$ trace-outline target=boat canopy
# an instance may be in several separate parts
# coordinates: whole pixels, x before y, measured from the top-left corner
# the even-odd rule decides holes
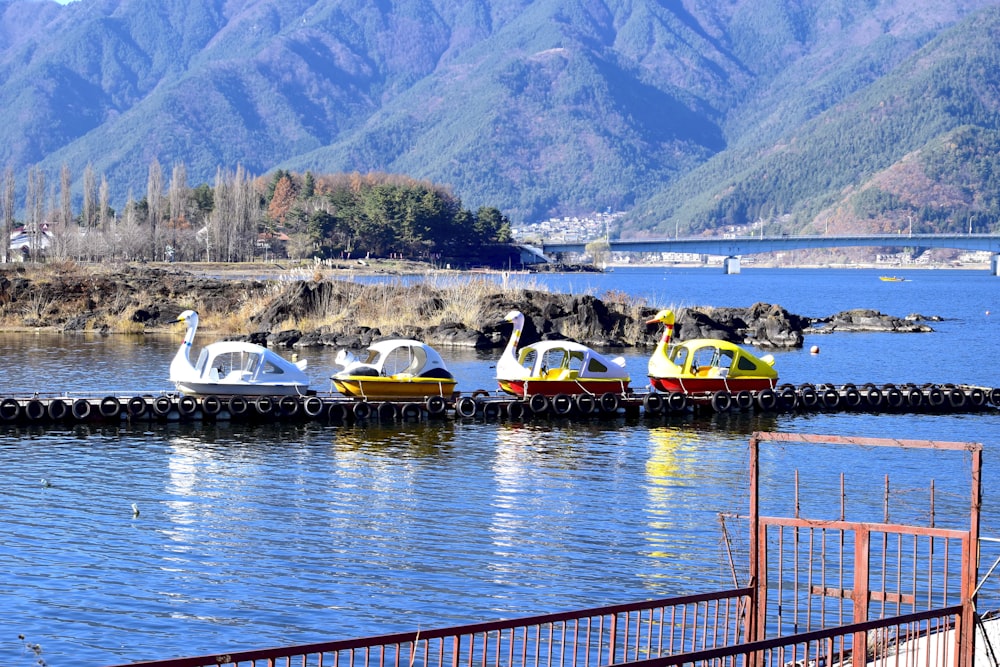
[[[575,378],[609,378],[614,379],[627,378],[627,373],[624,368],[625,362],[621,357],[610,359],[586,346],[572,341],[542,341],[519,350],[518,359],[519,364],[528,371],[528,377],[555,380]]]
[[[448,379],[454,377],[447,369],[443,360],[437,351],[423,342],[409,339],[391,339],[372,343],[366,350],[365,358],[361,359],[346,351],[338,353],[336,363],[344,368],[333,377],[370,376],[390,376],[395,377],[406,376]]]
[[[656,368],[656,375],[662,377],[672,375],[738,378],[742,377],[777,378],[777,372],[773,367],[773,356],[769,355],[758,358],[737,345],[728,341],[711,339],[695,339],[676,344],[669,350],[668,359],[673,368]]]
[[[231,383],[264,383],[297,382],[302,370],[270,349],[252,343],[240,341],[222,341],[207,346],[202,349],[195,367],[198,377],[208,382]]]

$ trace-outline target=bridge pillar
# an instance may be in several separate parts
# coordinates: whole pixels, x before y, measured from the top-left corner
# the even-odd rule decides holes
[[[990,271],[992,275],[996,276],[1000,276],[1000,254],[992,254],[990,260]]]
[[[725,258],[723,263],[724,273],[728,275],[731,274],[740,274],[740,256],[731,256]]]

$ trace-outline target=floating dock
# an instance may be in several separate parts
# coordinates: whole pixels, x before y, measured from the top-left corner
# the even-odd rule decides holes
[[[431,396],[421,401],[383,401],[356,399],[333,393],[280,396],[192,396],[169,392],[125,393],[91,396],[65,394],[10,396],[0,399],[0,424],[37,424],[229,420],[234,421],[313,421],[332,424],[376,421],[386,423],[448,418],[491,421],[521,421],[540,418],[639,416],[652,418],[689,413],[721,413],[740,412],[773,413],[846,412],[890,413],[969,413],[1000,409],[1000,388],[945,384],[793,385],[785,384],[772,389],[691,396],[680,393],[643,392],[620,394],[535,395],[525,399],[483,390],[446,396]]]

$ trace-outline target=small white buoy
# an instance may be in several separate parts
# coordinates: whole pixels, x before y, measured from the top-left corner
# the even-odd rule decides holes
[[[42,478],[41,481],[42,486],[47,487],[51,487],[51,485],[50,481],[45,478]]]
[[[140,511],[136,503],[132,503],[131,507],[133,512],[133,517],[138,517],[140,513]]]
[[[810,349],[810,353],[815,355],[819,353],[819,348],[817,345],[813,345]]]

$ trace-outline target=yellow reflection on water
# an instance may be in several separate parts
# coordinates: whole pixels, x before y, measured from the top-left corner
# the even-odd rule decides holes
[[[679,487],[690,485],[697,475],[692,466],[695,460],[695,452],[698,439],[695,432],[688,428],[665,425],[649,429],[650,456],[646,464],[648,486],[651,539],[658,548],[651,554],[655,557],[670,557],[670,552],[663,550],[663,535],[676,527],[672,519],[683,499],[679,497]]]

